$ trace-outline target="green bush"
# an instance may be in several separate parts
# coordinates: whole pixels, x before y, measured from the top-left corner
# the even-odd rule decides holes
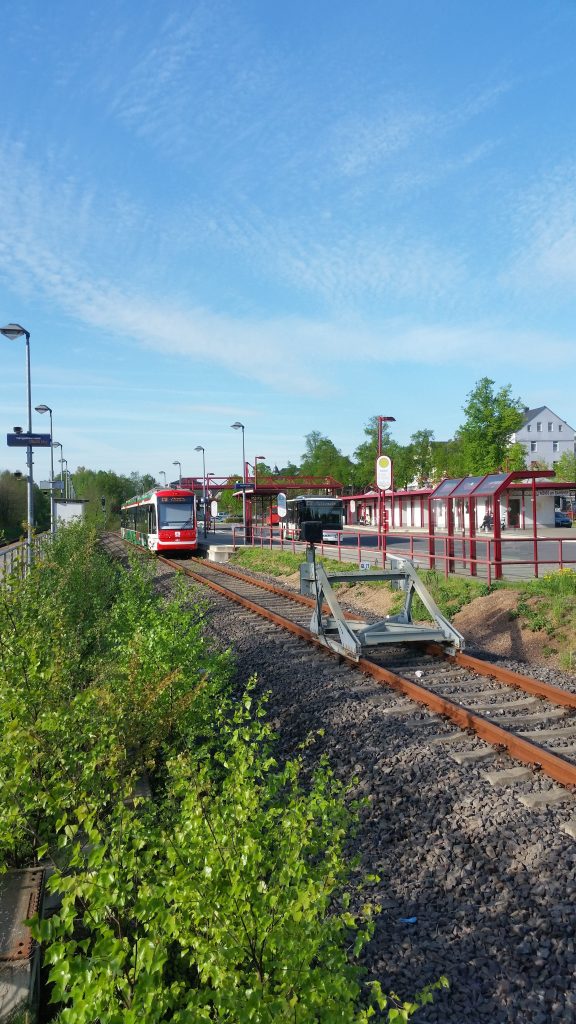
[[[576,572],[568,567],[549,574],[520,584],[520,596],[517,608],[517,615],[527,627],[533,631],[544,631],[550,636],[556,634],[558,630],[566,629],[573,634],[576,621]],[[559,634],[558,639],[563,640],[563,635]]]
[[[364,980],[357,956],[372,934],[376,909],[364,895],[366,883],[351,885],[351,864],[343,852],[358,812],[324,759],[304,781],[300,757],[279,766],[273,757],[273,738],[262,701],[254,703],[254,681],[240,700],[231,694],[231,657],[211,650],[204,637],[202,603],[193,603],[183,582],[168,600],[158,597],[153,586],[154,559],[135,554],[127,571],[106,557],[92,528],[82,524],[63,530],[44,560],[38,560],[25,580],[13,576],[0,594],[0,787],[0,853],[4,866],[50,857],[54,870],[48,886],[62,897],[61,909],[49,919],[32,921],[34,936],[43,943],[60,1024],[121,1024],[210,1021],[267,1024],[360,1024],[384,1013],[389,1021],[407,1021],[445,979],[405,1003],[383,994],[377,982]],[[135,782],[146,769],[152,776],[154,800],[134,798]]]

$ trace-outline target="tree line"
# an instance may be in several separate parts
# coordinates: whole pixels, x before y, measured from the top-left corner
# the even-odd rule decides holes
[[[463,408],[464,419],[452,439],[445,441],[435,439],[433,430],[424,427],[411,435],[409,444],[403,445],[394,440],[389,422],[381,422],[381,451],[389,456],[394,464],[394,488],[402,489],[413,483],[422,487],[434,484],[447,477],[457,478],[469,475],[483,475],[490,472],[548,468],[545,464],[532,461],[527,466],[526,451],[521,442],[511,443],[511,438],[523,425],[525,404],[512,396],[510,385],[496,389],[493,381],[484,376],[472,389]],[[365,439],[350,456],[343,454],[330,439],[317,430],[305,436],[306,447],[299,466],[291,465],[280,471],[321,476],[332,475],[348,489],[362,491],[374,484],[375,464],[378,450],[379,416],[372,416],[364,428]],[[556,480],[571,481],[576,480],[576,456],[565,452],[556,465]],[[259,463],[259,478],[270,468]]]
[[[444,441],[435,439],[433,430],[424,427],[411,435],[409,444],[403,445],[394,440],[389,422],[381,423],[382,451],[393,460],[395,489],[402,489],[413,483],[419,486],[431,485],[446,477],[458,477],[527,468],[525,447],[519,443],[511,443],[511,438],[523,424],[525,403],[512,396],[510,384],[496,390],[494,381],[485,377],[480,379],[469,394],[463,407],[464,419],[452,439]],[[365,440],[350,455],[344,454],[322,431],[314,430],[305,436],[305,449],[298,464],[290,463],[282,467],[258,463],[258,478],[293,476],[331,476],[340,482],[349,493],[366,491],[374,484],[376,458],[378,450],[379,418],[374,414],[364,427]],[[156,484],[154,475],[134,472],[126,476],[107,471],[79,467],[72,475],[74,493],[87,501],[87,515],[90,520],[105,511],[108,516],[116,516],[122,503],[134,494],[143,493]],[[0,473],[0,540],[15,539],[25,531],[26,507],[26,480],[16,480],[13,473]],[[38,530],[48,529],[50,520],[49,497],[35,486],[36,525]],[[576,455],[567,452],[558,460],[555,479],[566,481],[576,480]],[[226,490],[220,498],[221,509],[231,513],[240,513],[242,503]],[[546,468],[543,463],[531,462],[530,468]]]

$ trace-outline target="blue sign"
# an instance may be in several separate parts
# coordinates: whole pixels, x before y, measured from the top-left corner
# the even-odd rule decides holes
[[[21,433],[11,433],[7,434],[7,446],[22,447],[34,446],[41,447],[51,447],[51,435],[34,433],[23,432]]]

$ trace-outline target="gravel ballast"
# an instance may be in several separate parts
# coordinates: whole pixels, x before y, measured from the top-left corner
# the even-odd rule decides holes
[[[359,778],[355,793],[369,799],[354,846],[361,855],[364,871],[377,872],[381,880],[369,895],[381,904],[375,935],[364,955],[368,975],[405,999],[444,973],[450,980],[450,991],[437,993],[433,1004],[422,1009],[414,1019],[425,1024],[490,1024],[576,1021],[574,902],[576,886],[576,843],[561,827],[576,814],[576,797],[555,806],[529,809],[520,802],[519,796],[557,787],[536,771],[510,785],[491,785],[485,774],[514,767],[517,763],[499,751],[491,751],[488,761],[458,765],[452,754],[485,746],[480,740],[462,733],[457,741],[442,742],[442,737],[456,733],[455,727],[327,655],[306,646],[213,593],[209,596],[208,630],[219,645],[234,648],[239,686],[256,672],[261,690],[270,691],[269,713],[278,731],[278,755],[290,757],[309,733],[324,730],[312,746],[316,757],[325,752],[341,779]],[[574,677],[555,674],[548,681],[574,689]],[[524,673],[527,665],[498,658],[499,664]],[[159,567],[159,576],[169,585],[169,574]]]

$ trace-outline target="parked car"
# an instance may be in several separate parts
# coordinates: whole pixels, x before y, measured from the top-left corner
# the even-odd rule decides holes
[[[570,517],[564,512],[555,509],[555,527],[572,527],[572,521]]]

